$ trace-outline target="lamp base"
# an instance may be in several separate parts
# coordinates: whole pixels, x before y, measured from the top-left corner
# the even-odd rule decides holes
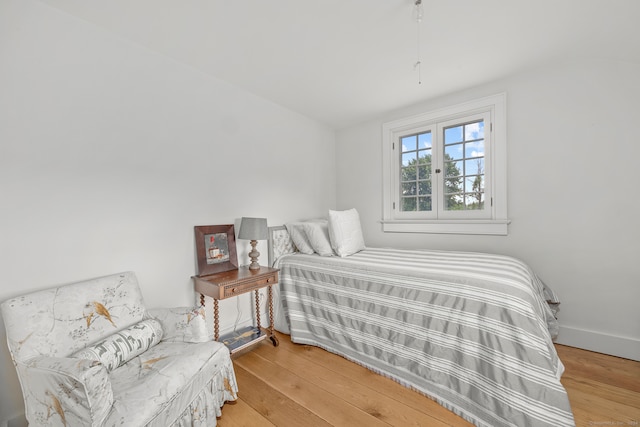
[[[260,252],[256,250],[257,240],[251,240],[250,242],[251,246],[251,250],[248,254],[251,260],[249,267],[250,270],[258,270],[261,268],[258,262],[258,257],[260,256]]]

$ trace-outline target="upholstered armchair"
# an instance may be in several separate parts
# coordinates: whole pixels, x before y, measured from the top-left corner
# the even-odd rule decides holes
[[[236,399],[237,385],[228,349],[220,343],[211,340],[204,319],[204,310],[200,308],[146,310],[134,273],[127,272],[31,293],[8,300],[0,304],[7,333],[8,345],[22,386],[26,416],[30,424],[41,426],[215,426],[224,402]]]

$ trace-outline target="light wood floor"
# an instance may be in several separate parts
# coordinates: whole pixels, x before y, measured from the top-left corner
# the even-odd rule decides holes
[[[345,359],[315,347],[292,344],[288,336],[279,334],[280,345],[275,349],[268,340],[244,353],[234,356],[234,365],[240,391],[238,401],[224,405],[218,423],[219,427],[246,426],[250,427],[271,426],[292,426],[296,427],[333,426],[470,426],[472,425],[427,398]],[[564,346],[556,346],[566,369],[562,381],[569,395],[577,426],[640,426],[640,363]]]

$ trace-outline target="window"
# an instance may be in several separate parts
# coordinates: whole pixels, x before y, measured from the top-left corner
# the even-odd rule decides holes
[[[479,234],[507,234],[506,199],[506,156],[505,95],[501,94],[441,110],[383,124],[384,195],[383,231]]]

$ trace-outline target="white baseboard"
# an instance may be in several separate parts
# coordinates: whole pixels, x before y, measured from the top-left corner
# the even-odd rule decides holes
[[[640,340],[626,337],[617,336],[571,327],[561,326],[559,334],[556,343],[565,345],[633,360],[640,361]]]

